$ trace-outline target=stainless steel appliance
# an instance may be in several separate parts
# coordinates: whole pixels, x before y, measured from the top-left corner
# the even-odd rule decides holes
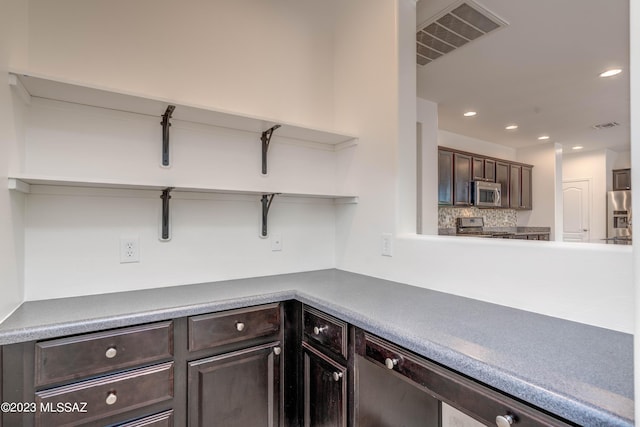
[[[480,181],[471,181],[471,187],[472,191],[471,193],[472,205],[479,207],[501,207],[501,184],[492,182]]]
[[[607,195],[607,243],[622,244],[631,244],[632,240],[632,218],[631,191],[626,190],[620,191],[609,191]]]

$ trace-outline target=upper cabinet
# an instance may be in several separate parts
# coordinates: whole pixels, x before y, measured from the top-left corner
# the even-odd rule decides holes
[[[533,166],[456,150],[440,147],[438,151],[438,201],[439,205],[454,206],[471,206],[470,182],[476,180],[501,183],[501,207],[522,210],[532,210],[532,170]]]
[[[469,155],[461,153],[453,153],[454,165],[454,197],[453,204],[456,206],[468,206],[471,204],[470,183],[472,176],[472,157]]]
[[[631,169],[618,169],[612,171],[613,177],[613,191],[622,190],[631,190]]]

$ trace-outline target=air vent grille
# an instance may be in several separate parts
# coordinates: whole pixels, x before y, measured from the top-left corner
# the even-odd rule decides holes
[[[419,65],[425,65],[442,56],[490,32],[508,25],[507,23],[476,3],[469,0],[463,0],[455,3],[446,10],[431,18],[421,25],[416,33],[417,47],[417,61]]]

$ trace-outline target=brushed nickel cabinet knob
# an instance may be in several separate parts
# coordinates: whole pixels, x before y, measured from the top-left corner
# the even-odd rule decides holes
[[[116,403],[117,401],[117,396],[115,392],[110,392],[107,396],[105,402],[108,405],[112,405]]]
[[[313,333],[316,335],[318,335],[322,333],[328,329],[328,327],[326,326],[319,327],[317,326],[313,328]]]
[[[508,427],[515,423],[515,420],[513,416],[508,414],[506,415],[500,415],[496,417],[496,423],[497,427]]]
[[[111,359],[117,356],[117,350],[115,347],[111,347],[106,350],[105,355],[106,358]]]
[[[237,321],[236,326],[237,331],[242,332],[245,328],[245,324],[242,322],[238,322]]]
[[[273,351],[275,355],[280,355],[281,353],[281,348],[279,347],[274,347]]]
[[[398,359],[385,358],[385,366],[389,369],[391,370],[392,369],[398,364]]]
[[[343,373],[341,372],[333,372],[333,380],[337,382],[338,381],[343,377]]]

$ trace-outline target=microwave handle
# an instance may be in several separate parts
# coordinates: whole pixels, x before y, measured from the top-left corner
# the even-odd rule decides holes
[[[499,189],[495,189],[496,199],[496,203],[497,205],[501,205],[501,191]]]

